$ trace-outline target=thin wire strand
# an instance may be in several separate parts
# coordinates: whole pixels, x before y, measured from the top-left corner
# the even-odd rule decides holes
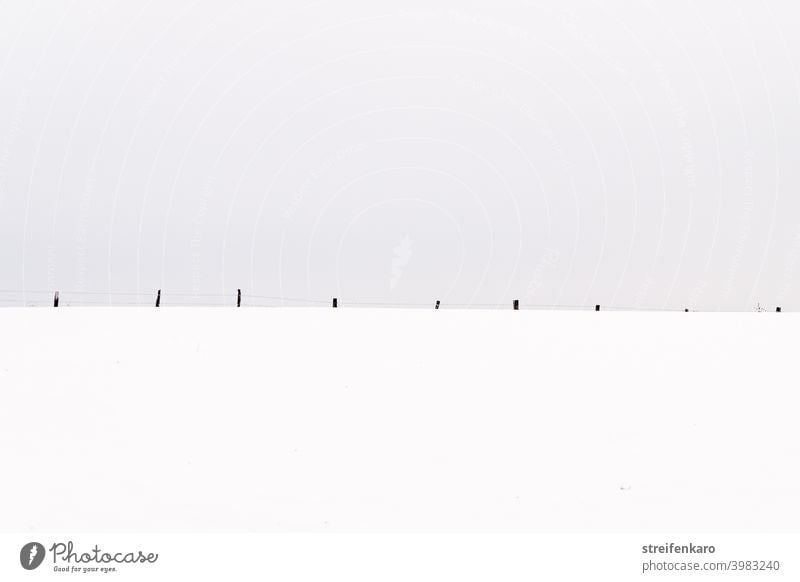
[[[59,306],[154,306],[157,291],[145,292],[42,290],[16,290],[2,289],[0,293],[7,295],[0,298],[0,305],[10,305],[40,307],[52,306],[55,293],[59,293]],[[238,292],[222,293],[207,293],[173,292],[161,289],[161,306],[218,306],[223,307],[236,306]],[[242,292],[241,297],[241,307],[295,307],[299,305],[330,307],[332,299],[314,299],[302,297],[269,296]],[[390,302],[338,299],[338,307],[426,308],[435,309],[436,299],[425,303],[417,302]],[[513,309],[511,302],[503,303],[448,303],[440,300],[439,309]],[[519,303],[519,310],[568,310],[595,311],[597,305],[574,305],[564,304],[556,305]],[[600,311],[625,312],[686,312],[686,308],[646,307],[638,306],[629,307],[600,305]],[[776,309],[761,308],[749,310],[689,309],[690,312],[725,313],[776,312]],[[116,298],[139,298],[135,300],[110,300]],[[91,298],[108,297],[108,301]],[[209,298],[216,298],[220,301],[208,302]],[[781,309],[781,313],[792,310]],[[8,298],[9,294],[19,296]],[[30,297],[44,295],[49,297]]]

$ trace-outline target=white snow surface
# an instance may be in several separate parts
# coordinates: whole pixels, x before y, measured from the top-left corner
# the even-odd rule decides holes
[[[789,530],[800,524],[800,442],[798,362],[799,313],[653,313],[403,309],[58,307],[0,309],[0,530],[252,530],[263,531],[382,530]]]

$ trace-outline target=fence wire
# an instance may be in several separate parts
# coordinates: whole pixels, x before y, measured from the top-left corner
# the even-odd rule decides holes
[[[156,306],[156,297],[160,297],[158,307],[309,307],[333,307],[334,298],[318,298],[265,295],[237,290],[227,293],[217,293],[162,290],[158,292],[58,290],[58,307],[87,306],[128,307],[132,306],[151,307]],[[787,311],[779,307],[767,308],[760,304],[748,310],[733,310],[608,305],[542,304],[519,301],[516,308],[513,301],[493,303],[451,303],[434,299],[428,302],[399,302],[350,299],[338,297],[335,306],[341,308],[471,309],[526,310],[589,311],[678,312],[741,313],[748,312]],[[15,290],[1,289],[0,294],[0,307],[54,307],[56,302],[56,290]]]

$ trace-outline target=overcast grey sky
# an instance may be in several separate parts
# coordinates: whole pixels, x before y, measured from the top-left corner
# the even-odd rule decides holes
[[[337,2],[49,1],[12,0],[0,3],[0,288],[5,302],[40,300],[35,291],[226,293],[241,287],[249,294],[341,301],[480,303],[562,304],[654,308],[750,309],[756,303],[800,310],[800,41],[796,35],[800,14],[797,2],[575,2],[341,1]]]

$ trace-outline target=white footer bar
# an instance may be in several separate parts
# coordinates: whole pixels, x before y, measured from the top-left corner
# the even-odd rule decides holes
[[[29,532],[0,534],[0,580],[136,580],[337,581],[358,582],[393,581],[485,581],[704,580],[753,580],[776,581],[800,579],[800,533],[343,533],[70,533]]]

